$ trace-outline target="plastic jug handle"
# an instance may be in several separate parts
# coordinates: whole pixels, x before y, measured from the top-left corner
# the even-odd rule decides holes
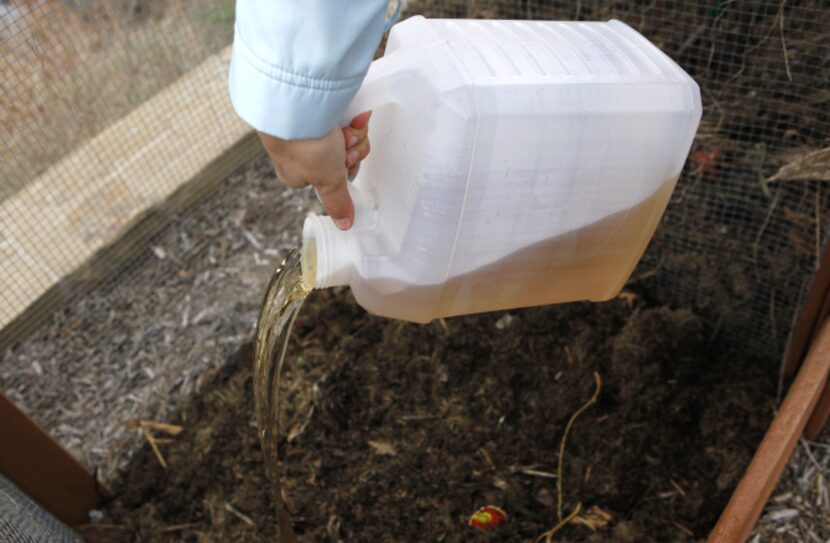
[[[412,74],[406,68],[402,53],[393,53],[372,62],[360,88],[355,96],[344,112],[340,120],[340,126],[348,126],[353,118],[365,111],[371,110],[390,103],[404,103],[408,99],[412,87],[408,84]]]
[[[365,111],[373,110],[387,104],[407,102],[411,98],[413,90],[411,85],[413,72],[407,68],[408,62],[413,57],[401,52],[395,52],[372,62],[359,90],[342,115],[340,122],[341,127],[349,125],[354,117]],[[365,176],[356,174],[354,182],[346,184],[356,207],[356,227],[367,221],[358,218],[370,214],[366,211],[377,209],[377,204],[372,185]]]

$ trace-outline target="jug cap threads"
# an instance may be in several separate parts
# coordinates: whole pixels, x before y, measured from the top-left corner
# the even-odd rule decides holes
[[[303,251],[310,250],[314,251],[315,269],[314,288],[324,288],[349,285],[352,271],[352,232],[338,230],[330,217],[313,214],[306,217],[303,228]]]

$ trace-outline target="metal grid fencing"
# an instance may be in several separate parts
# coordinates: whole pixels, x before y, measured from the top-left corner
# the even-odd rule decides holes
[[[4,148],[0,171],[0,200],[8,198],[34,180],[50,166],[177,79],[205,58],[230,43],[232,35],[233,0],[180,1],[150,0],[5,0],[0,3],[0,133]],[[127,155],[129,149],[112,149]]]
[[[763,356],[780,356],[798,306],[812,276],[830,218],[827,191],[830,138],[830,35],[830,10],[821,1],[721,0],[674,1],[584,0],[576,2],[529,0],[412,0],[404,9],[403,16],[580,20],[619,19],[633,26],[680,63],[701,85],[705,113],[692,153],[663,221],[633,281],[658,302],[694,307],[712,320],[714,337],[728,338]],[[0,138],[4,143],[0,174],[0,204],[16,196],[73,152],[148,100],[163,97],[163,90],[231,42],[233,18],[233,0],[184,1],[154,0],[6,0],[0,3]],[[57,199],[81,198],[86,172],[93,177],[102,163],[115,164],[119,176],[135,175],[118,161],[136,150],[101,146],[71,173],[52,172],[62,190],[43,197]],[[186,168],[167,149],[149,149],[143,158],[160,169]],[[55,232],[41,249],[56,259],[76,249]],[[15,304],[15,270],[0,260],[0,274],[6,274],[2,305]],[[171,99],[158,101],[169,117],[188,105]],[[0,216],[0,250],[14,226]],[[164,130],[156,118],[124,129]],[[192,146],[205,146],[204,137],[196,127],[187,136]],[[138,266],[151,254],[145,251],[128,266]],[[153,219],[167,223],[177,218],[170,214]],[[118,270],[97,279],[111,282]],[[230,123],[236,120],[216,117],[213,121]]]
[[[782,353],[795,316],[815,270],[830,222],[827,188],[830,175],[830,9],[821,1],[735,0],[658,1],[620,0],[545,1],[424,0],[410,2],[407,13],[436,17],[589,20],[620,19],[638,30],[684,67],[701,86],[704,109],[703,120],[679,184],[654,239],[632,280],[658,302],[695,308],[712,321],[712,341],[719,337],[762,357],[778,357]]]
[[[234,16],[234,0],[9,0],[0,2],[0,139],[3,151],[0,166],[0,288],[0,347],[32,330],[45,315],[95,283],[113,281],[124,266],[140,266],[144,252],[113,243],[129,230],[134,239],[146,240],[177,216],[164,212],[149,220],[145,215],[176,192],[182,180],[193,178],[246,127],[230,112],[225,83]],[[88,265],[97,257],[105,265]]]

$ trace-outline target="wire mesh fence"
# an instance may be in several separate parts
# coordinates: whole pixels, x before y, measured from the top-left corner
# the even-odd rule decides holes
[[[577,2],[427,0],[410,3],[407,13],[436,17],[452,17],[581,20],[620,19],[638,30],[684,67],[700,84],[705,112],[692,152],[658,232],[633,278],[659,302],[696,308],[713,321],[712,339],[720,335],[760,356],[781,355],[794,317],[812,277],[830,221],[826,191],[830,173],[827,150],[830,143],[830,110],[825,106],[830,96],[830,8],[819,2],[745,1],[704,0],[693,2],[653,1],[585,1]]]
[[[826,192],[830,138],[830,36],[830,10],[821,2],[702,0],[692,2],[619,0],[615,1],[546,2],[538,0],[412,0],[404,9],[403,16],[580,20],[619,19],[633,26],[680,63],[701,85],[705,113],[692,153],[658,232],[632,280],[658,302],[694,307],[712,320],[712,337],[728,338],[757,354],[779,357],[795,314],[810,280],[830,222]],[[189,166],[174,148],[147,146],[139,173],[122,162],[137,151],[114,144],[93,146],[84,156],[76,152],[149,100],[157,100],[158,116],[134,117],[119,130],[157,132],[192,104],[163,92],[232,41],[233,0],[184,1],[144,0],[18,0],[0,2],[0,137],[4,143],[0,174],[0,205],[6,204],[48,174],[52,192],[42,198],[110,206],[112,215],[119,214],[119,193],[104,191],[100,203],[84,193],[87,182],[104,171],[114,171],[107,183],[156,170],[173,173]],[[9,235],[17,227],[2,215],[0,223],[0,277],[4,280],[3,305],[21,310],[16,285],[24,272],[8,263],[17,250]],[[61,232],[30,231],[44,259],[60,259],[81,249]],[[207,136],[196,124],[183,135],[192,147],[207,147]],[[231,111],[210,111],[211,123],[235,123]],[[24,273],[42,273],[50,282],[62,279],[47,269]],[[112,282],[119,271],[115,268],[95,279]],[[168,224],[178,216],[165,213],[153,219]],[[219,69],[208,75],[224,86],[224,75]],[[136,267],[150,254],[145,251],[128,263]],[[189,88],[197,96],[203,84],[195,79]],[[161,178],[147,175],[141,182],[151,186]],[[31,208],[32,215],[47,208]]]
[[[0,173],[0,280],[4,293],[0,311],[0,346],[30,330],[51,308],[51,299],[59,305],[97,281],[112,281],[124,265],[140,265],[139,253],[116,240],[129,231],[134,238],[145,240],[175,218],[176,214],[158,212],[152,220],[145,216],[148,211],[166,209],[162,204],[179,189],[183,179],[194,178],[209,164],[218,171],[229,166],[210,162],[249,129],[230,112],[225,84],[235,5],[229,0],[170,2],[155,0],[125,0],[114,2],[91,0],[35,0],[0,3],[0,121],[0,135],[4,144]],[[103,259],[104,265],[88,266],[95,258]],[[190,190],[198,193],[204,187],[193,185]]]
[[[7,198],[28,184],[55,162],[171,83],[205,58],[229,43],[232,35],[233,2],[229,0],[170,2],[155,0],[33,0],[0,3],[0,80],[2,124],[0,134],[6,147],[0,167],[0,199]],[[128,149],[112,149],[126,154]]]

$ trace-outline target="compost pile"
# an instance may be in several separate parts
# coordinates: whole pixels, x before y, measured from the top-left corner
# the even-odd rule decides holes
[[[653,307],[643,293],[632,291],[606,304],[581,303],[451,319],[422,326],[368,316],[345,291],[314,292],[298,318],[288,356],[283,388],[287,434],[282,441],[286,498],[303,541],[467,541],[478,533],[466,524],[470,514],[483,505],[494,504],[508,512],[511,520],[478,537],[487,541],[529,541],[556,523],[556,470],[560,440],[567,420],[594,392],[593,371],[604,381],[598,403],[577,420],[568,438],[563,471],[563,506],[567,513],[581,502],[584,515],[560,534],[558,541],[693,541],[707,535],[773,415],[775,367],[729,352],[691,310]],[[161,449],[169,468],[164,471],[148,446],[136,456],[101,522],[83,529],[90,541],[263,541],[275,538],[275,522],[253,418],[251,346],[247,344],[181,413],[182,433]]]

